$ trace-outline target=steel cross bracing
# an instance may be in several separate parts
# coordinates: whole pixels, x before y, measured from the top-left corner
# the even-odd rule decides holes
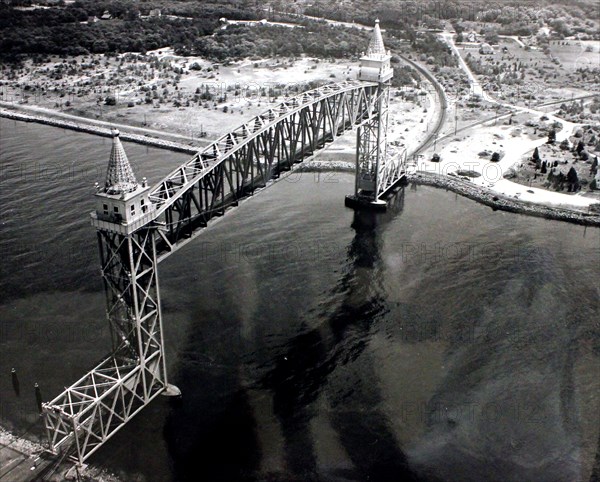
[[[388,151],[387,135],[388,127],[389,103],[390,94],[389,89],[389,83],[379,83],[376,99],[377,104],[375,114],[365,121],[358,129],[357,136],[355,190],[357,197],[373,202],[377,202],[386,195],[389,189],[396,185],[405,174],[406,170],[406,151],[392,156]]]
[[[158,394],[168,389],[162,339],[162,326],[157,269],[158,262],[195,236],[208,221],[267,183],[271,179],[320,149],[344,132],[362,123],[370,124],[379,109],[378,83],[355,81],[329,85],[302,94],[285,101],[217,140],[157,184],[150,192],[154,215],[149,222],[130,234],[119,225],[97,227],[101,264],[107,302],[107,311],[113,344],[113,353],[52,401],[43,404],[43,413],[51,450],[71,453],[82,463]]]
[[[150,190],[150,199],[156,207],[159,259],[163,259],[194,236],[212,217],[222,215],[226,208],[237,205],[240,200],[252,194],[255,189],[265,187],[267,182],[318,150],[341,134],[376,115],[377,101],[377,83],[358,81],[348,81],[322,87],[296,96],[261,114],[214,142],[187,162],[173,171]]]
[[[51,450],[73,452],[81,463],[124,425],[168,385],[163,351],[162,326],[158,281],[155,236],[152,229],[141,229],[130,235],[125,235],[98,229],[98,239],[107,305],[107,311],[113,343],[113,352],[97,366],[53,400],[43,405],[43,413]]]

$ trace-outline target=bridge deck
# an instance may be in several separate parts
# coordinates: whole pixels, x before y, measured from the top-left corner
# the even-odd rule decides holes
[[[208,172],[213,169],[224,160],[266,131],[273,128],[283,120],[307,107],[338,94],[368,87],[377,87],[376,83],[355,80],[326,85],[290,98],[256,116],[232,131],[220,137],[194,156],[188,161],[172,171],[154,186],[150,192],[150,198],[156,205],[156,214],[157,218],[188,189]],[[177,188],[173,190],[173,182],[179,183],[182,179],[184,184],[179,184]]]

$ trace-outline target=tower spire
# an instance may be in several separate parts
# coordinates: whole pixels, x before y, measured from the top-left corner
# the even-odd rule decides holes
[[[109,194],[122,194],[132,192],[137,190],[138,184],[133,171],[123,147],[119,138],[119,131],[115,129],[112,130],[113,138],[113,143],[106,175],[105,188],[105,192]]]
[[[379,19],[376,19],[369,45],[367,51],[367,56],[385,56],[386,53],[381,32],[379,25]]]

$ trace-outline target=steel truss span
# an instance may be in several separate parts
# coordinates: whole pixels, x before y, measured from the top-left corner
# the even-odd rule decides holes
[[[95,195],[96,209],[91,215],[91,223],[97,230],[107,314],[112,338],[112,353],[78,381],[42,408],[51,451],[72,456],[81,464],[159,394],[178,395],[180,390],[167,383],[157,264],[199,234],[211,219],[221,215],[273,179],[315,153],[347,130],[358,127],[355,195],[346,197],[346,204],[379,209],[386,205],[382,197],[404,177],[406,155],[388,156],[387,146],[389,88],[393,72],[390,52],[385,50],[377,20],[366,55],[361,57],[358,80],[327,85],[291,98],[259,115],[215,141],[152,187],[137,181],[120,140],[118,131],[113,131],[113,144],[104,188],[98,184]]]
[[[163,259],[195,235],[212,217],[222,215],[228,207],[236,206],[240,200],[252,194],[256,189],[265,187],[269,181],[316,152],[340,135],[375,116],[377,107],[377,83],[362,81],[349,81],[324,86],[291,98],[270,109],[215,141],[184,164],[173,171],[151,189],[149,198],[156,207],[156,222],[160,239],[158,243],[159,259]]]
[[[381,93],[376,82],[350,81],[325,86],[296,96],[261,114],[211,144],[150,189],[149,198],[155,208],[153,219],[143,227],[129,234],[107,228],[98,228],[98,239],[109,321],[114,351],[87,374],[50,402],[43,404],[43,413],[51,450],[56,453],[63,451],[73,454],[81,464],[158,394],[169,389],[164,359],[157,264],[198,234],[211,218],[219,216],[277,176],[318,151],[341,134],[376,117]]]

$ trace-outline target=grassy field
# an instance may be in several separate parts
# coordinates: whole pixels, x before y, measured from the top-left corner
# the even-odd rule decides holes
[[[549,46],[552,56],[557,58],[560,62],[562,68],[566,70],[575,71],[581,68],[596,69],[600,69],[600,41],[557,40],[550,42]]]
[[[584,95],[598,91],[600,72],[584,74],[576,72],[577,68],[592,62],[593,57],[600,61],[598,52],[585,52],[585,48],[577,45],[551,45],[549,56],[539,47],[524,48],[512,39],[501,39],[498,45],[493,45],[493,54],[482,54],[477,45],[459,45],[459,51],[462,57],[467,60],[473,71],[485,81],[490,91],[495,92],[499,99],[519,105],[533,105],[559,99],[568,99],[572,96]],[[600,42],[595,42],[592,48],[600,47]],[[553,57],[553,48],[558,53]]]

